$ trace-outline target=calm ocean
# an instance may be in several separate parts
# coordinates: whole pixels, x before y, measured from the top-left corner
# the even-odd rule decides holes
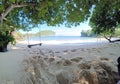
[[[40,42],[45,43],[43,42],[52,43],[52,41],[54,45],[55,41],[57,43],[90,43],[103,42],[101,40],[95,37],[87,37],[73,36],[48,36],[44,37],[29,37],[29,42],[37,41]],[[28,40],[27,38],[26,40]]]
[[[63,41],[76,40],[86,40],[84,41],[89,40],[91,39],[91,40],[96,38],[87,37],[73,36],[49,36],[43,37],[45,36],[41,37],[32,37],[28,38],[31,40],[38,41],[40,40],[45,41],[55,40],[59,41]]]

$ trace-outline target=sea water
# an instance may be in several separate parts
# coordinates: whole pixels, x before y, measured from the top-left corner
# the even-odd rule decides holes
[[[88,43],[95,43],[102,42],[104,41],[100,39],[102,38],[92,37],[88,37],[74,36],[43,36],[39,37],[30,37],[25,40],[32,44],[37,43],[41,42],[39,43],[49,44],[66,44],[77,43],[81,44]]]

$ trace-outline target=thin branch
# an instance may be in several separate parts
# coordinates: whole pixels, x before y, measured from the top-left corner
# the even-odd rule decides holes
[[[18,5],[19,4],[15,5],[17,4],[12,4],[12,5],[8,7],[4,13],[2,15],[2,19],[3,19],[7,16],[9,12],[15,8],[18,8],[28,6],[27,4],[24,4]]]
[[[1,30],[3,19],[7,20],[6,19],[5,17],[10,13],[8,12],[11,12],[14,8],[18,8],[28,6],[27,4],[19,4],[21,5],[17,4],[12,4],[12,5],[8,7],[4,13],[1,13],[0,18],[0,30]]]
[[[108,40],[110,42],[111,42],[111,38],[108,38],[104,33],[104,38]]]

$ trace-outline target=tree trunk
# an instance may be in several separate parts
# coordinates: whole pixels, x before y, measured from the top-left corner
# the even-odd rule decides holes
[[[0,52],[7,52],[7,48],[8,42],[6,42],[1,46],[0,47]]]
[[[117,42],[120,41],[120,39],[115,40],[111,41],[111,43]]]
[[[110,37],[104,36],[105,40],[106,39],[111,43],[117,42],[120,41],[120,39],[112,40],[110,39],[113,37]]]
[[[2,16],[0,16],[0,32],[2,29],[1,30],[2,27]]]
[[[7,47],[9,42],[7,39],[6,40],[3,40],[4,39],[0,40],[1,45],[0,45],[0,52],[6,52],[7,51]],[[0,38],[5,38],[2,36],[2,34],[1,34],[2,32],[0,31]],[[0,29],[1,30],[1,29]]]

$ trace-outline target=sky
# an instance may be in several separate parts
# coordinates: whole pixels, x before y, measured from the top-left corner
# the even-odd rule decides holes
[[[40,31],[47,30],[51,30],[55,32],[56,34],[56,36],[80,36],[80,32],[83,30],[88,30],[92,28],[88,25],[88,22],[84,22],[86,23],[81,23],[80,25],[75,27],[76,26],[74,26],[70,28],[63,26],[63,25],[59,27],[57,26],[47,26],[46,24],[42,25],[39,25],[38,28],[34,28],[30,31],[28,32],[31,33],[36,33]],[[21,29],[20,32],[25,33],[27,32],[23,32]]]

